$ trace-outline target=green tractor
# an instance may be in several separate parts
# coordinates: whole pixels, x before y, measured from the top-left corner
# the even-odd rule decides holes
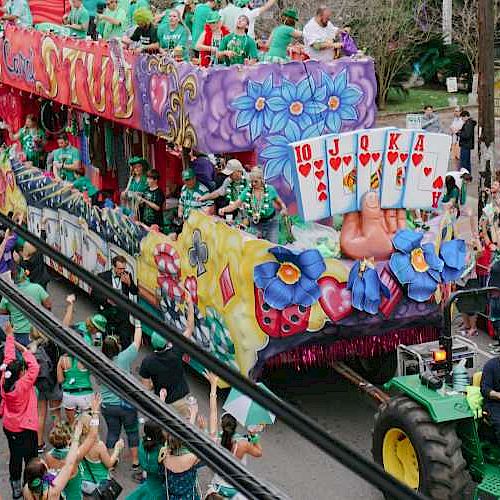
[[[474,343],[451,334],[451,306],[456,299],[465,295],[500,294],[500,288],[489,287],[478,290],[466,290],[457,292],[451,296],[445,307],[443,332],[438,342],[398,348],[398,375],[383,386],[396,394],[380,405],[374,421],[372,448],[373,458],[389,473],[411,488],[434,500],[455,500],[469,498],[480,500],[500,499],[500,443],[496,442],[495,435],[486,415],[481,409],[474,414],[463,391],[455,390],[459,384],[455,378],[461,377],[462,387],[466,385],[479,385],[480,373],[474,374],[471,380],[466,368],[472,369],[477,348]],[[471,493],[469,476],[478,484]]]

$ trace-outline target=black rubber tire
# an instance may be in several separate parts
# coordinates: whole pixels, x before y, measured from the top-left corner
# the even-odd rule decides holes
[[[397,356],[395,350],[370,359],[354,359],[347,362],[351,367],[367,380],[373,384],[382,385],[394,377],[397,369]]]
[[[382,453],[384,438],[389,429],[396,428],[402,430],[410,440],[416,452],[419,468],[419,492],[434,500],[459,500],[465,498],[465,489],[469,479],[466,469],[466,464],[461,451],[461,441],[457,436],[454,423],[436,424],[422,406],[405,396],[399,396],[380,406],[375,416],[374,427],[372,434],[372,453],[374,461],[383,466],[383,457]]]

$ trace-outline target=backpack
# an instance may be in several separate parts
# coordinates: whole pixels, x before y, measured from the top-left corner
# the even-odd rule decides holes
[[[44,393],[52,391],[57,381],[54,376],[54,367],[51,359],[47,353],[44,346],[39,345],[37,350],[34,355],[39,365],[39,373],[35,385],[39,392]]]

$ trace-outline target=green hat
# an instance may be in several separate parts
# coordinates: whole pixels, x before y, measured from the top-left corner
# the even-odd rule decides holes
[[[235,5],[238,7],[242,8],[247,6],[252,0],[236,0]]]
[[[95,314],[90,318],[90,322],[91,322],[93,326],[103,333],[105,333],[106,332],[107,320],[103,315],[99,314]]]
[[[292,8],[288,8],[284,10],[283,9],[282,16],[287,17],[288,17],[297,21],[299,20],[299,17],[297,12],[296,9]]]
[[[196,175],[194,170],[190,168],[186,169],[182,172],[182,180],[185,181],[193,179]]]
[[[130,165],[141,163],[141,164],[145,161],[142,157],[136,156],[131,156],[133,157],[129,158],[128,163]]]
[[[208,16],[206,20],[206,24],[211,24],[219,22],[221,18],[220,14],[217,12],[211,12]]]
[[[167,345],[167,341],[165,339],[155,332],[151,335],[151,345],[153,349],[157,351],[160,350],[164,349]]]

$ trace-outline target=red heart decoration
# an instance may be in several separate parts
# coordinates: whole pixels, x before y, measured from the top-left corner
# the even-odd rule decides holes
[[[400,153],[400,158],[401,162],[405,162],[406,161],[408,157],[408,153]]]
[[[319,302],[324,312],[332,321],[336,322],[352,314],[351,293],[346,289],[347,283],[340,283],[332,276],[326,276],[319,279],[318,282],[321,292],[321,296]]]
[[[436,189],[440,189],[442,188],[444,184],[443,183],[443,178],[440,176],[439,176],[434,180],[433,185],[433,187]]]
[[[346,166],[348,166],[350,163],[352,159],[352,156],[351,155],[347,155],[343,157],[343,161]]]
[[[319,192],[326,191],[327,186],[322,182],[321,181],[317,187],[317,191]]]
[[[424,167],[423,172],[424,170],[424,174],[427,178],[431,173],[432,171],[432,167]]]
[[[330,167],[334,169],[336,172],[339,168],[341,163],[341,158],[339,157],[331,157],[329,161]]]
[[[387,157],[388,161],[391,165],[395,163],[398,158],[399,155],[398,152],[396,152],[390,151],[389,153],[388,151]]]
[[[315,176],[319,179],[321,180],[324,175],[324,170],[318,170],[315,172]]]
[[[412,161],[414,165],[414,166],[418,166],[421,162],[423,159],[423,155],[418,153],[414,153],[413,155],[412,153]]]
[[[321,202],[325,202],[328,198],[327,194],[324,191],[319,194],[318,199]]]
[[[323,167],[323,160],[315,160],[314,163],[315,168],[318,169],[322,169]]]
[[[305,177],[307,177],[309,174],[311,170],[311,164],[309,163],[302,163],[304,164],[300,164],[298,168],[299,172]]]
[[[362,166],[366,166],[370,160],[371,155],[369,154],[371,153],[363,153],[359,155],[359,160],[362,165]]]
[[[391,314],[403,297],[403,293],[401,288],[397,281],[393,277],[386,266],[380,274],[380,279],[383,284],[387,286],[390,292],[390,298],[383,297],[379,309],[386,318],[389,318]]]
[[[150,94],[151,104],[153,109],[157,114],[161,115],[167,101],[168,97],[168,78],[164,75],[155,74],[151,77],[150,86]]]
[[[378,153],[372,153],[372,155],[371,156],[373,161],[376,162],[380,159],[380,153],[376,152]]]

